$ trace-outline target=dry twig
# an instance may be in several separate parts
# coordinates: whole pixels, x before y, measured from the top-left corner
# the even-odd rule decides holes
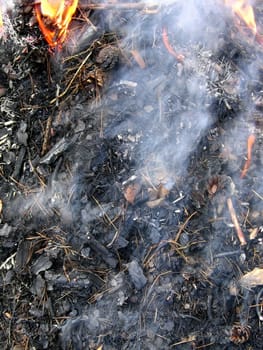
[[[50,134],[52,122],[52,115],[50,115],[47,120],[46,126],[44,134],[43,144],[42,145],[41,156],[44,156],[46,153],[48,149],[48,145],[50,137]]]
[[[247,159],[244,166],[243,171],[241,173],[240,177],[243,178],[246,174],[250,166],[252,157],[252,149],[256,139],[255,135],[251,134],[252,135],[249,135],[247,142]]]
[[[148,12],[149,11],[157,11],[160,5],[158,2],[152,3],[136,2],[138,3],[124,3],[126,2],[120,3],[114,3],[107,2],[109,3],[98,3],[96,4],[92,3],[80,5],[79,7],[83,9],[96,10],[107,10],[111,9],[124,10],[144,10]]]
[[[50,104],[52,104],[56,102],[57,100],[66,95],[68,91],[69,91],[71,86],[77,77],[80,72],[82,68],[86,63],[90,57],[92,53],[92,51],[90,51],[90,52],[84,59],[79,66],[77,70],[74,74],[72,78],[63,92],[57,96],[52,101],[51,99]]]
[[[241,244],[242,245],[246,245],[246,240],[242,230],[238,222],[237,216],[235,210],[233,206],[233,203],[230,197],[229,199],[228,197],[227,202],[228,207],[232,222],[233,222],[238,238]]]
[[[162,36],[163,42],[167,50],[171,55],[175,57],[177,61],[182,63],[184,60],[184,56],[181,54],[177,54],[172,47],[169,41],[167,29],[166,27],[163,27],[162,32]]]

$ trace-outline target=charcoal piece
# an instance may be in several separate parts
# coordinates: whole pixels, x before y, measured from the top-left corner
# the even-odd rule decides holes
[[[81,250],[81,254],[84,258],[88,258],[90,255],[90,248],[89,247],[85,247]]]
[[[139,315],[139,313],[137,312],[131,312],[125,313],[121,311],[118,311],[118,317],[122,325],[122,330],[126,331],[127,332],[138,323]]]
[[[45,290],[45,282],[41,275],[37,275],[37,277],[35,278],[31,287],[30,290],[32,294],[37,296],[41,299],[43,297]]]
[[[82,316],[84,317],[79,317],[75,319],[70,319],[62,326],[61,333],[60,338],[61,336],[61,341],[62,349],[66,350],[67,349],[75,349],[77,350],[88,349],[89,341],[88,327],[89,319],[87,316]]]
[[[139,290],[143,288],[147,282],[147,280],[143,273],[143,271],[142,269],[136,260],[133,260],[133,261],[127,264],[128,268],[128,271],[132,281],[136,289]]]
[[[73,139],[67,139],[64,137],[57,143],[53,146],[51,150],[43,157],[40,160],[40,164],[47,164],[47,165],[53,162],[62,154],[73,144],[74,144],[77,139],[77,137],[76,135],[71,138]]]
[[[150,227],[150,238],[152,243],[154,244],[158,243],[161,239],[161,235],[158,229],[154,227]]]
[[[64,315],[69,314],[72,308],[71,304],[69,304],[71,303],[67,301],[69,300],[64,300],[59,304],[58,305],[56,309],[56,315],[58,316],[62,316]]]
[[[0,131],[0,139],[3,139],[8,137],[9,133],[8,129],[6,128],[1,128]]]
[[[114,248],[117,249],[122,249],[128,246],[129,243],[128,240],[127,240],[123,237],[119,236],[116,241],[115,243],[114,241]]]
[[[44,311],[43,307],[41,308],[37,307],[36,305],[32,304],[29,310],[29,314],[34,317],[39,318],[43,317],[44,315]]]
[[[77,35],[75,39],[78,44],[78,52],[80,52],[84,50],[91,45],[94,40],[99,36],[98,28],[94,28],[93,26],[88,26],[87,28],[85,27],[77,33],[77,32],[73,35]]]
[[[38,274],[42,271],[46,271],[47,270],[52,266],[52,262],[50,261],[49,257],[45,256],[46,255],[41,255],[34,263],[31,268],[32,273],[37,275]]]
[[[12,227],[10,226],[6,223],[0,228],[0,237],[8,237],[12,231]]]
[[[0,70],[0,97],[4,96],[6,94],[8,86],[8,77],[6,73],[4,71]]]
[[[49,271],[47,270],[44,275],[47,283],[47,290],[51,291],[54,289],[54,285],[64,286],[68,285],[68,281],[66,277],[64,275],[58,274],[54,274],[53,271]]]
[[[1,69],[0,72],[0,86],[7,88],[8,86],[8,77],[6,73]]]
[[[20,273],[24,271],[26,266],[30,260],[32,255],[31,248],[31,242],[27,240],[23,240],[25,241],[20,241],[20,242],[18,246],[16,257],[15,267],[17,272]]]
[[[2,157],[4,163],[7,164],[15,163],[16,159],[16,156],[14,152],[10,151],[6,152],[5,152]]]
[[[23,163],[26,152],[26,148],[25,147],[21,147],[16,161],[15,168],[12,174],[12,176],[14,179],[18,178],[21,171],[21,170]]]
[[[117,266],[118,262],[118,261],[109,250],[105,247],[92,236],[89,233],[88,236],[88,243],[92,250],[94,250],[110,267],[114,268]]]
[[[26,123],[22,121],[16,135],[17,137],[18,143],[21,145],[27,146],[28,134],[26,131],[27,129],[27,123]]]

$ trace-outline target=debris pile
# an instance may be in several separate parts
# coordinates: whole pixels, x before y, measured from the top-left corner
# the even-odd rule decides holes
[[[59,5],[55,0],[56,15],[49,15],[43,6],[52,3],[47,1],[15,1],[8,9],[1,4],[0,31],[0,51],[2,62],[0,70],[0,175],[0,241],[1,299],[0,340],[1,349],[184,349],[249,349],[260,350],[263,338],[261,330],[263,298],[262,294],[263,222],[262,150],[263,134],[262,111],[263,72],[262,59],[263,7],[260,1],[238,1],[208,0],[194,1],[168,0],[161,3],[135,2],[89,2],[82,0],[63,3],[63,14],[58,17]],[[43,26],[51,31],[51,38],[43,32]],[[66,14],[68,5],[72,7],[70,19]]]

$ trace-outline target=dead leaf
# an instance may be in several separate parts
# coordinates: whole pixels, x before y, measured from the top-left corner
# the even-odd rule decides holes
[[[133,184],[129,184],[124,190],[124,196],[128,203],[133,204],[135,200],[135,199],[139,192],[141,188],[141,185],[138,183],[131,183]]]
[[[0,215],[1,215],[3,207],[3,203],[1,199],[0,200]]]
[[[250,272],[246,273],[245,275],[241,277],[240,282],[241,286],[247,288],[255,287],[259,285],[263,285],[263,269],[261,268],[256,268]]]

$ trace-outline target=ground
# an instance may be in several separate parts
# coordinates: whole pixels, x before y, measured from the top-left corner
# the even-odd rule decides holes
[[[261,332],[263,235],[262,136],[263,47],[259,36],[255,36],[242,20],[221,2],[211,1],[167,2],[160,6],[151,6],[133,1],[99,7],[82,1],[70,25],[68,35],[63,45],[52,49],[47,45],[34,18],[33,5],[17,5],[4,18],[5,31],[0,42],[1,63],[0,76],[0,182],[0,243],[1,294],[0,343],[2,349],[152,349],[261,350],[263,337]],[[260,28],[263,6],[255,2],[256,19]],[[246,278],[257,270],[257,277]]]

